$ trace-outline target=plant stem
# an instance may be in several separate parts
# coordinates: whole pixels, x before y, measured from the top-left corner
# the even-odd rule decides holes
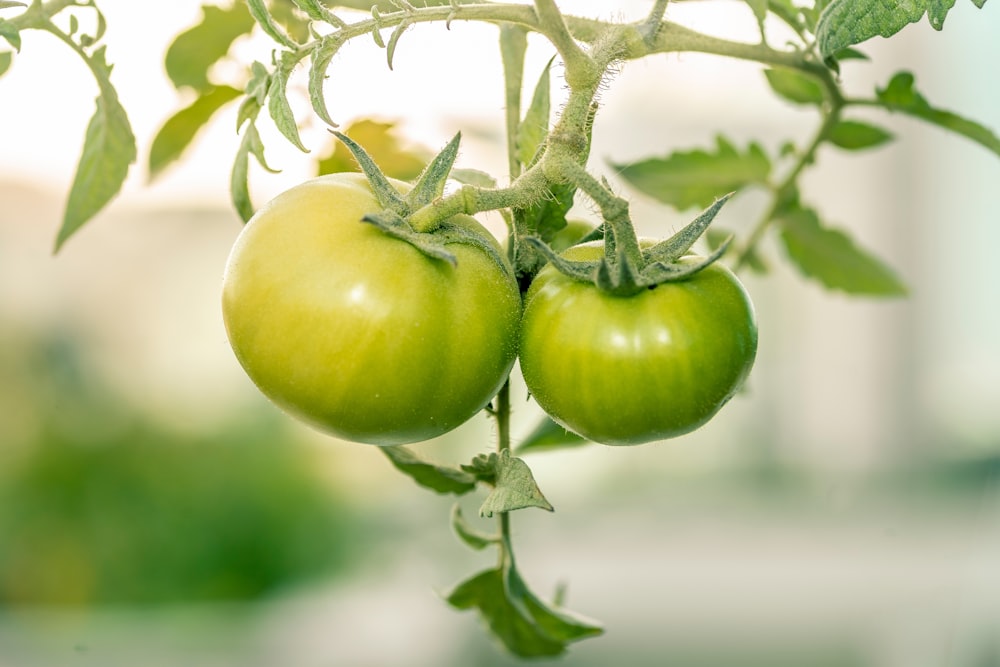
[[[808,146],[801,154],[792,168],[779,183],[772,187],[772,198],[771,203],[752,230],[735,260],[734,271],[740,271],[749,261],[759,243],[792,193],[798,178],[804,169],[815,161],[816,153],[839,119],[843,101],[839,100],[824,112],[823,119]]]

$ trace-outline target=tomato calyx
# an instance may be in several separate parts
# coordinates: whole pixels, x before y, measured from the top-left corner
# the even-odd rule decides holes
[[[598,260],[581,261],[568,259],[557,253],[539,237],[526,237],[525,241],[535,247],[559,271],[573,280],[592,283],[603,291],[616,296],[629,296],[664,283],[687,279],[716,261],[726,253],[732,238],[725,239],[709,256],[693,258],[689,254],[690,249],[708,228],[724,204],[732,197],[732,192],[720,198],[685,227],[666,240],[643,247],[636,237],[629,220],[606,221],[603,226],[604,255]]]
[[[459,132],[427,166],[411,189],[404,194],[390,180],[361,146],[341,132],[329,130],[346,145],[357,161],[375,197],[383,209],[363,215],[361,221],[375,226],[388,235],[409,244],[428,257],[457,266],[457,257],[445,247],[456,242],[471,245],[484,251],[502,267],[507,268],[507,263],[494,243],[472,228],[455,223],[452,218],[439,221],[429,228],[417,230],[409,221],[410,214],[425,207],[441,197],[457,156],[461,137]]]

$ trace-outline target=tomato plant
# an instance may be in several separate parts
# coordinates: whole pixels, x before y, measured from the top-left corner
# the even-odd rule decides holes
[[[542,408],[559,423],[590,440],[611,445],[637,444],[686,434],[707,422],[732,396],[751,370],[757,346],[757,330],[753,307],[744,288],[731,271],[716,262],[683,280],[660,284],[626,296],[607,294],[591,283],[579,281],[562,274],[551,264],[542,269],[527,293],[520,340],[520,366],[529,391]],[[562,255],[570,260],[594,260],[604,253],[600,243],[573,246]]]
[[[230,343],[250,378],[277,404],[305,421],[345,439],[378,444],[395,467],[435,492],[462,495],[485,487],[480,517],[498,516],[495,532],[480,531],[453,508],[452,524],[458,537],[472,548],[496,547],[497,564],[461,582],[445,599],[456,609],[475,609],[509,650],[522,657],[559,655],[569,643],[602,633],[600,627],[530,593],[514,564],[509,513],[530,507],[552,510],[524,460],[512,454],[509,372],[519,345],[523,375],[537,402],[561,423],[593,441],[629,445],[688,433],[712,418],[748,377],[758,341],[753,308],[734,272],[765,269],[768,235],[801,273],[828,288],[856,295],[896,297],[907,291],[893,270],[826,221],[810,200],[801,175],[828,149],[860,152],[892,141],[893,134],[859,116],[874,110],[906,115],[959,135],[1000,156],[1000,137],[987,127],[929,103],[905,70],[870,92],[847,91],[842,64],[869,59],[857,47],[876,35],[890,36],[926,16],[940,30],[952,3],[886,3],[882,0],[747,0],[742,8],[755,38],[737,42],[690,28],[668,16],[668,0],[651,0],[636,21],[566,14],[556,0],[506,2],[325,0],[250,0],[205,5],[200,21],[178,36],[165,53],[164,70],[187,104],[165,121],[149,148],[148,170],[154,178],[178,160],[217,111],[236,101],[237,144],[230,180],[230,199],[246,226],[233,249],[224,277],[223,312]],[[353,39],[374,39],[391,69],[403,36],[412,28],[429,23],[481,22],[498,29],[508,173],[499,176],[454,167],[459,137],[432,159],[413,186],[389,180],[365,149],[332,128],[363,174],[326,176],[294,187],[254,212],[250,171],[268,170],[263,137],[280,135],[306,154],[317,140],[299,130],[337,126],[327,102],[340,49]],[[613,93],[613,73],[633,61],[676,53],[704,53],[758,64],[762,88],[816,116],[812,132],[772,147],[753,140],[741,147],[720,132],[712,147],[673,147],[664,155],[608,165],[613,179],[678,210],[709,207],[688,226],[662,243],[640,244],[626,198],[589,163],[599,95]],[[0,36],[14,51],[0,51],[0,76],[13,65],[24,30],[47,31],[75,51],[96,78],[99,94],[56,243],[57,249],[118,193],[137,154],[136,139],[111,79],[99,0],[49,0],[29,3],[0,1]],[[400,444],[424,440],[453,429],[483,408],[496,420],[496,451],[477,451],[466,464],[435,464]],[[703,257],[691,253],[726,200],[752,189],[761,195],[759,215],[730,234],[706,235],[711,251]],[[527,104],[521,104],[530,35],[550,56]],[[497,211],[509,229],[502,247],[469,216]],[[581,443],[547,419],[534,430],[548,447]],[[561,72],[566,95],[555,114],[551,102],[550,71]],[[571,220],[579,202],[601,215],[595,230]],[[255,32],[270,42],[254,61],[246,58]],[[318,169],[351,163],[337,150]],[[445,71],[429,70],[453,89],[462,86]],[[96,17],[89,33],[78,16]]]
[[[456,264],[426,256],[414,247],[360,220],[381,207],[364,176],[345,172],[320,177],[287,190],[260,209],[242,231],[233,248],[223,280],[223,313],[230,342],[241,364],[263,393],[283,409],[329,433],[354,441],[391,445],[430,439],[456,427],[478,412],[495,396],[513,364],[521,300],[509,267],[499,262],[500,246],[493,257],[479,247],[455,242],[446,246],[457,258]],[[458,215],[449,220],[487,239],[490,234],[471,217]]]

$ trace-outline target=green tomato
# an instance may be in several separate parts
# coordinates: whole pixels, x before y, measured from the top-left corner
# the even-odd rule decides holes
[[[259,389],[282,409],[326,432],[350,440],[387,446],[425,440],[454,429],[486,406],[504,384],[514,360],[521,307],[519,292],[510,268],[474,245],[451,243],[446,247],[457,257],[457,266],[428,256],[360,219],[381,209],[363,175],[342,173],[319,177],[289,189],[264,206],[246,225],[231,251],[223,281],[223,314],[229,340],[239,362]],[[478,232],[499,250],[499,245],[479,223],[465,215],[450,220]]]
[[[704,425],[733,396],[748,375],[756,353],[757,331],[753,306],[743,287],[730,270],[716,262],[685,280],[661,284],[628,297],[613,296],[588,283],[576,281],[558,272],[550,263],[539,272],[526,296],[520,339],[520,366],[528,389],[540,406],[558,423],[592,441],[612,445],[632,445],[678,436]],[[596,260],[603,255],[601,242],[578,245],[562,253],[570,260]]]

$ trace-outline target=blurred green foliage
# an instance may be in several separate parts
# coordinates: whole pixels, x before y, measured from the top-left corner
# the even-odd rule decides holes
[[[193,435],[166,428],[94,385],[94,374],[80,371],[72,342],[59,338],[37,343],[22,356],[34,377],[3,375],[0,385],[18,384],[22,391],[20,409],[36,412],[30,437],[4,442],[0,464],[0,605],[42,605],[152,604],[258,598],[303,580],[342,573],[350,564],[361,537],[357,519],[317,471],[317,461],[275,421],[254,418]]]

